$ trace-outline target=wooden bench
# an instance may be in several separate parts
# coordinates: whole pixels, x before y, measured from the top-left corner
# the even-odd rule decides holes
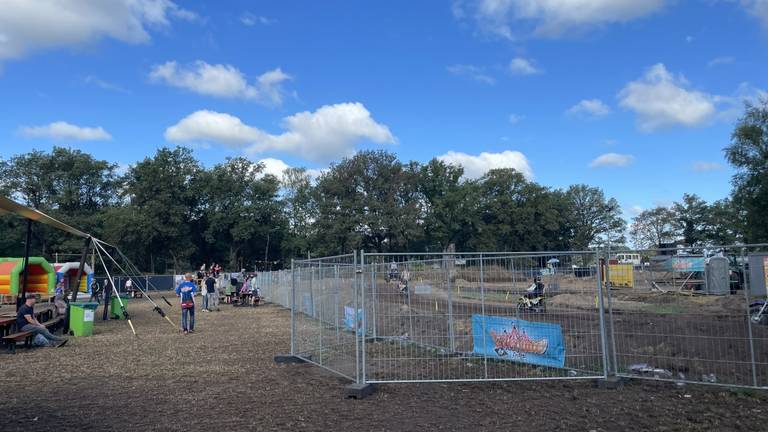
[[[31,346],[32,341],[34,334],[29,331],[21,331],[16,333],[10,334],[2,337],[2,343],[7,346],[8,350],[11,354],[15,354],[16,343],[23,341],[25,347]],[[52,334],[56,331],[64,321],[64,316],[60,316],[42,323]]]

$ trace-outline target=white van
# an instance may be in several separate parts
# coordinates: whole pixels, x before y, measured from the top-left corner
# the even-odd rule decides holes
[[[616,253],[616,260],[621,264],[631,264],[635,267],[639,267],[642,265],[641,258],[640,254],[630,253]]]

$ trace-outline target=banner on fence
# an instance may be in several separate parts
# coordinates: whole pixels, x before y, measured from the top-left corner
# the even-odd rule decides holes
[[[348,329],[354,331],[357,327],[358,334],[362,334],[363,328],[362,328],[364,313],[363,309],[357,309],[357,321],[355,318],[355,308],[348,306],[344,306],[344,326]]]
[[[307,293],[303,293],[302,296],[302,312],[306,314],[306,315],[310,315],[313,316],[314,314],[313,299],[311,294]]]
[[[551,367],[564,367],[565,361],[565,349],[561,326],[556,324],[533,322],[518,319],[492,316],[472,315],[473,353],[489,356],[493,358]]]

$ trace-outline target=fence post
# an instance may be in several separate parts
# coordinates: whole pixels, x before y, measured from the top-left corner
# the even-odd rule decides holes
[[[450,266],[447,265],[449,261],[444,258],[443,261],[444,265],[444,269],[446,273],[447,291],[447,298],[448,304],[447,308],[448,318],[448,328],[449,348],[451,353],[455,353],[456,351],[454,335],[453,309],[452,294],[451,277]],[[455,261],[455,254],[453,258]]]
[[[610,244],[609,244],[604,258],[605,268],[605,281],[604,285],[608,303],[609,325],[608,330],[610,331],[611,353],[612,362],[609,363],[609,368],[612,366],[613,375],[617,374],[619,366],[617,359],[617,352],[615,336],[615,322],[612,309],[612,295],[611,293],[612,285],[610,281]]]
[[[296,292],[295,273],[295,269],[294,258],[291,261],[291,341],[290,339],[291,347],[291,355],[296,355],[295,347],[296,325]]]
[[[319,358],[319,363],[322,367],[323,351],[323,328],[324,324],[323,319],[323,302],[324,280],[323,276],[324,272],[322,262],[318,262],[318,275],[320,279],[319,290],[319,310],[317,314],[319,317],[318,321],[319,329],[319,349],[320,353]],[[314,280],[314,271],[312,271],[312,280]],[[315,307],[313,303],[313,310]]]
[[[602,270],[600,264],[600,257],[599,250],[596,250],[595,254],[597,273],[597,291],[599,310],[599,318],[602,352],[603,370],[603,377],[607,379],[610,367],[608,353],[608,346],[605,323],[605,315],[603,293]]]
[[[358,335],[359,324],[358,321],[359,317],[358,312],[359,308],[358,293],[358,275],[357,271],[358,263],[358,255],[356,249],[353,252],[353,286],[354,308],[354,328],[353,328],[355,344],[355,364],[356,368],[355,375],[355,379],[356,383],[361,384],[360,363],[360,341]]]
[[[340,306],[339,301],[339,293],[340,289],[339,282],[339,268],[338,264],[334,264],[334,298],[333,302],[335,311],[335,318],[336,334],[337,344],[340,344],[340,334],[339,311]]]
[[[480,263],[480,281],[481,303],[482,329],[483,350],[484,362],[484,378],[488,380],[488,363],[487,346],[486,339],[487,341],[485,306],[484,276],[483,259],[483,254],[481,253],[479,257]]]
[[[309,264],[310,276],[309,283],[310,301],[312,310],[311,311],[311,315],[314,319],[316,317],[314,289],[314,269],[311,263],[307,263]]]
[[[372,318],[372,335],[375,341],[378,336],[377,331],[377,303],[376,280],[376,267],[375,263],[372,263],[370,273],[371,271],[371,288]]]
[[[753,386],[758,387],[756,364],[754,344],[751,315],[750,312],[750,299],[749,301],[750,291],[749,276],[746,270],[746,258],[744,254],[744,248],[741,252],[742,264],[742,269],[744,281],[745,304],[750,353],[751,359],[752,376]]]
[[[366,335],[367,331],[366,318],[367,315],[366,310],[365,283],[364,271],[365,257],[364,250],[360,250],[360,264],[359,268],[360,278],[361,302],[362,316],[362,331],[360,335],[361,343],[361,372],[362,376],[361,383],[366,384]]]

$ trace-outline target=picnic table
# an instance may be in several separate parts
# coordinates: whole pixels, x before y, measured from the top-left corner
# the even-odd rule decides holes
[[[0,338],[10,334],[14,325],[16,320],[15,316],[13,317],[0,317]]]

